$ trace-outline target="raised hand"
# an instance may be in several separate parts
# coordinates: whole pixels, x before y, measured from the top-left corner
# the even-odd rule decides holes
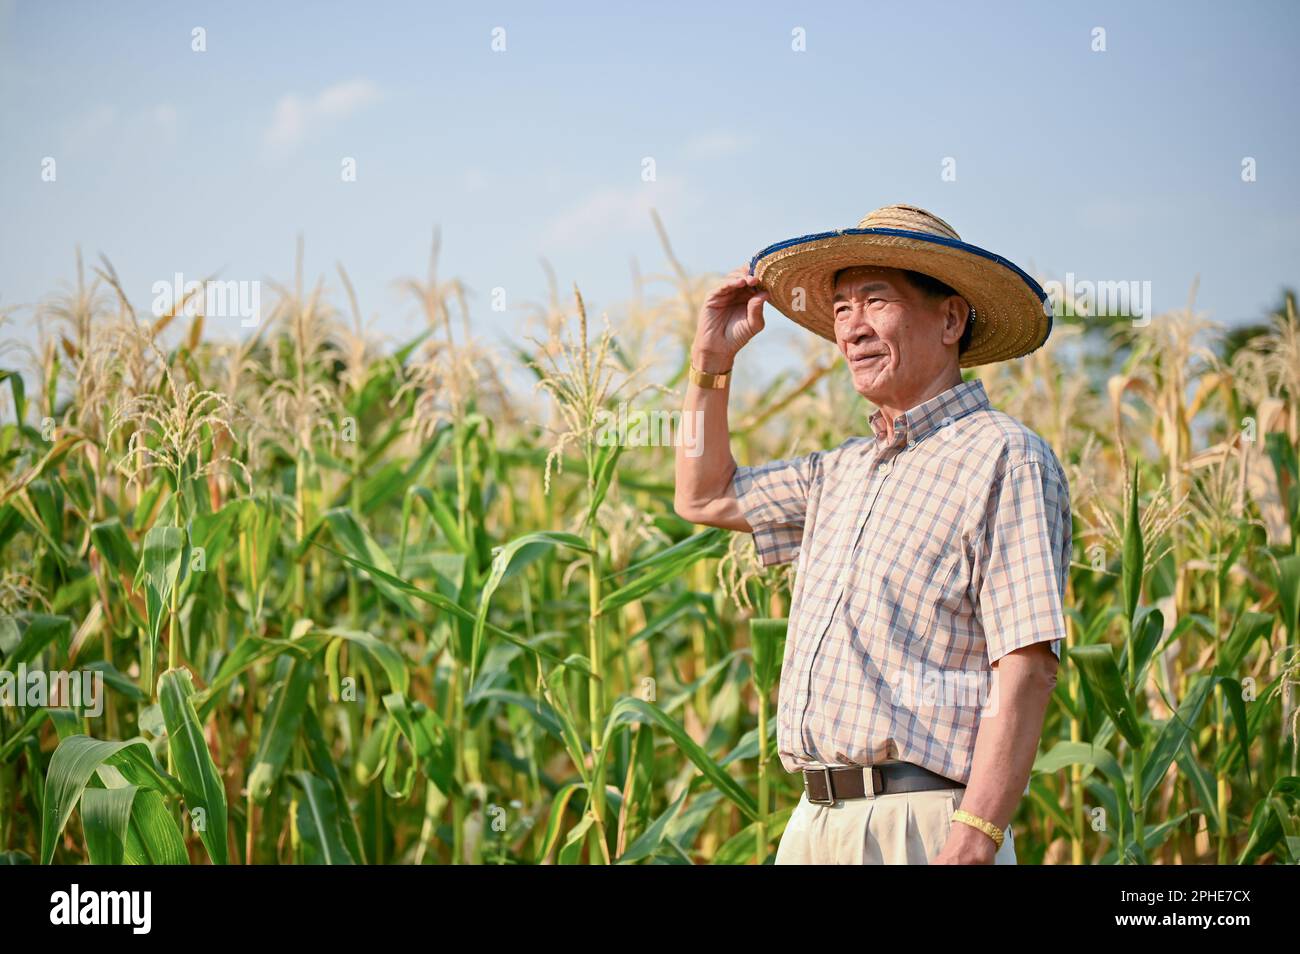
[[[720,368],[700,368],[707,371],[728,370],[736,353],[764,328],[763,305],[768,296],[758,285],[758,278],[748,274],[747,266],[742,266],[730,272],[706,297],[699,314],[693,354],[712,363],[725,365]]]

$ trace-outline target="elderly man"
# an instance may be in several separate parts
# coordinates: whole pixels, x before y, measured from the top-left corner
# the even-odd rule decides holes
[[[979,380],[963,381],[960,368],[1017,358],[1041,346],[1051,331],[1051,313],[1040,285],[1006,259],[964,242],[946,222],[913,206],[890,206],[871,213],[857,227],[795,238],[766,248],[712,291],[699,314],[685,411],[703,411],[702,453],[676,457],[676,511],[697,523],[752,533],[764,566],[797,560],[779,695],[776,748],[786,770],[802,772],[804,791],[779,842],[776,863],[1015,864],[1010,821],[1027,786],[1065,635],[1063,601],[1071,547],[1070,493],[1062,467],[1048,444],[1024,424],[991,406]],[[768,301],[794,321],[838,345],[858,393],[875,405],[869,436],[852,436],[836,447],[758,466],[738,466],[729,449],[727,401],[734,356],[764,327],[763,304]]]

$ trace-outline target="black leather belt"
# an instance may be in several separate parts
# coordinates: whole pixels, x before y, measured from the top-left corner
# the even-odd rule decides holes
[[[802,770],[805,791],[810,804],[829,805],[840,799],[849,799],[899,793],[939,789],[965,789],[964,784],[914,764],[905,762],[891,762],[874,765],[811,767]]]

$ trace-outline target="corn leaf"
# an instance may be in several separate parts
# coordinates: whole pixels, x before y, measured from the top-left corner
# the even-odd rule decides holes
[[[341,811],[332,788],[327,782],[306,771],[294,771],[288,777],[301,792],[298,802],[297,826],[301,841],[304,861],[309,864],[356,864],[345,843],[340,822]]]
[[[138,738],[122,741],[101,741],[82,735],[72,735],[63,739],[51,757],[46,776],[40,859],[43,865],[52,861],[58,838],[96,770],[103,764],[118,766],[125,765],[133,749],[135,758],[153,761],[145,740]]]
[[[297,737],[312,682],[314,669],[310,661],[282,655],[277,661],[277,680],[263,718],[258,747],[248,781],[249,790],[255,802],[263,802],[270,795],[271,789],[287,761],[292,746]]]
[[[81,798],[80,809],[87,850],[92,864],[101,865],[122,865],[133,802],[138,790],[136,786],[129,785],[121,788],[87,788]]]
[[[227,838],[227,804],[221,778],[210,752],[194,706],[192,678],[187,669],[170,669],[161,674],[159,697],[168,734],[168,743],[184,793],[188,815],[213,863],[225,865],[228,861]]]
[[[1117,668],[1114,651],[1109,644],[1098,644],[1069,649],[1069,656],[1079,667],[1087,683],[1097,694],[1103,708],[1126,740],[1135,747],[1143,746],[1143,734],[1132,699]]]
[[[614,728],[623,723],[646,721],[663,729],[702,773],[708,781],[729,799],[752,821],[758,818],[757,806],[752,796],[714,762],[704,750],[693,740],[682,726],[657,707],[643,700],[625,696],[612,707],[607,720],[601,754],[602,758],[608,751],[608,744]]]
[[[138,788],[133,800],[130,821],[126,834],[124,863],[136,865],[188,865],[189,859],[182,834],[159,793],[149,789]]]

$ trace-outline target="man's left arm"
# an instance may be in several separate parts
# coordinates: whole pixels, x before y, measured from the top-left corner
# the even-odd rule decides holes
[[[1024,793],[1039,746],[1045,713],[1055,687],[1061,640],[1065,639],[1064,596],[1071,546],[1068,486],[1056,461],[1028,461],[1009,468],[990,507],[987,558],[982,574],[977,607],[993,672],[992,690],[977,731],[971,774],[959,807],[1005,831]],[[971,825],[954,821],[944,847],[933,863],[992,864],[998,849],[991,837]]]

